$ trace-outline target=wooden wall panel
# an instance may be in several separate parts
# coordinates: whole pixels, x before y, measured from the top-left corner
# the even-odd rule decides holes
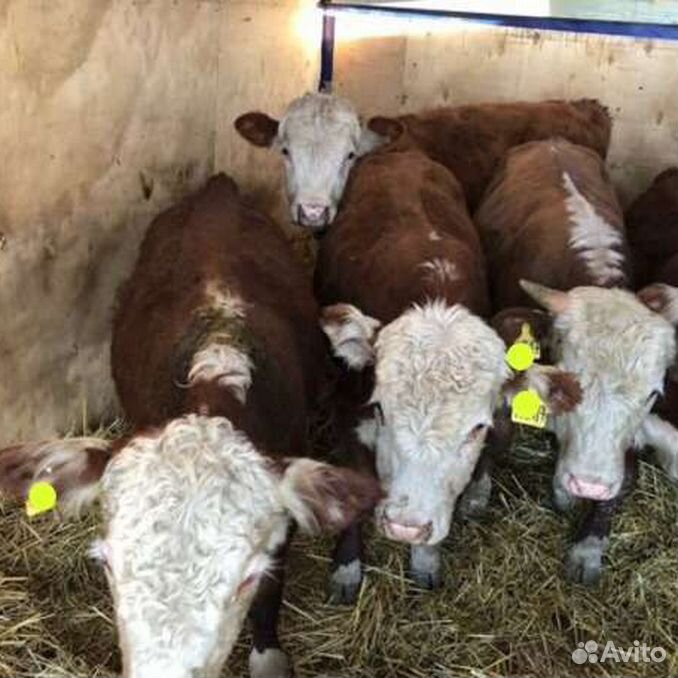
[[[216,169],[230,170],[239,181],[259,185],[268,181],[272,161],[240,144],[237,149],[227,120],[252,105],[282,109],[290,97],[316,85],[318,53],[297,48],[303,34],[317,46],[319,37],[310,35],[319,22],[311,0],[263,0],[247,2],[224,0],[60,0],[52,2],[0,1],[0,145],[3,163],[0,190],[0,443],[45,436],[80,426],[85,411],[93,423],[118,412],[109,367],[110,321],[116,290],[132,266],[141,237],[151,217],[202,183]]]

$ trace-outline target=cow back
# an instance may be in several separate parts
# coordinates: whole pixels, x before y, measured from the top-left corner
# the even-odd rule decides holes
[[[477,232],[468,214],[460,185],[448,170],[418,151],[389,151],[369,155],[358,164],[352,174],[340,211],[328,233],[320,243],[315,276],[317,295],[323,304],[342,302],[354,304],[364,312],[385,322],[390,322],[412,304],[441,297],[451,304],[462,303],[478,314],[486,314],[488,310],[483,254]]]
[[[317,309],[310,286],[288,243],[270,220],[241,200],[234,182],[222,174],[212,178],[203,189],[158,216],[150,226],[142,244],[135,269],[119,294],[113,329],[112,372],[125,413],[137,425],[155,424],[196,408],[193,390],[186,387],[192,358],[212,335],[219,335],[246,352],[252,362],[252,379],[244,404],[207,384],[202,396],[213,405],[209,413],[228,416],[256,442],[270,449],[288,448],[305,437],[307,405],[319,386],[324,352],[322,336],[317,323]]]
[[[560,137],[593,150],[604,158],[608,150],[611,130],[611,120],[607,109],[596,100],[584,99],[572,102],[562,101],[499,103],[487,103],[441,108],[401,117],[407,130],[401,146],[414,144],[432,158],[449,168],[462,184],[471,210],[476,208],[486,187],[509,148],[532,141]]]
[[[619,286],[626,283],[628,276],[628,258],[621,209],[599,155],[587,148],[575,145],[563,139],[554,139],[546,141],[531,142],[510,150],[488,189],[475,215],[475,221],[480,231],[488,261],[492,299],[495,310],[513,306],[535,305],[519,286],[519,279],[526,278],[554,288],[565,289],[581,285]]]
[[[638,286],[643,286],[653,281],[653,277],[662,266],[668,264],[668,259],[678,253],[678,166],[662,171],[654,180],[650,187],[635,200],[626,211],[625,218],[629,242],[633,257],[635,277]]]

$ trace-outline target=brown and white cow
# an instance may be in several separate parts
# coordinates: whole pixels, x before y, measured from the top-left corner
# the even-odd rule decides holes
[[[253,677],[289,676],[290,668],[278,641],[276,627],[282,591],[282,561],[293,519],[304,529],[341,529],[376,503],[380,491],[372,479],[305,458],[307,412],[323,370],[324,343],[310,286],[274,224],[241,201],[234,182],[219,174],[200,191],[154,219],[143,243],[135,270],[121,293],[115,318],[112,357],[113,374],[125,410],[138,429],[131,438],[114,444],[95,439],[76,439],[13,447],[0,453],[0,485],[24,497],[33,480],[49,480],[56,488],[64,511],[91,501],[101,493],[107,532],[94,551],[105,563],[114,603],[125,678],[217,678],[250,608],[254,646],[249,660]]]
[[[674,285],[678,284],[678,166],[664,170],[656,177],[648,189],[641,194],[629,207],[624,214],[629,243],[633,255],[635,286],[643,286],[655,281],[663,281]]]
[[[528,143],[511,150],[487,191],[475,217],[487,253],[493,304],[496,311],[535,303],[547,309],[553,319],[545,339],[556,366],[577,374],[583,390],[582,403],[576,410],[551,418],[560,448],[553,483],[555,505],[564,511],[579,498],[595,500],[568,555],[567,572],[572,579],[590,584],[598,580],[613,515],[632,485],[635,469],[634,453],[653,438],[651,407],[663,391],[664,378],[675,356],[676,344],[666,302],[651,307],[625,288],[630,282],[629,260],[621,210],[599,154],[561,139]],[[518,324],[513,317],[513,332],[502,332],[506,341],[514,341]],[[506,311],[504,317],[521,316],[522,310]]]
[[[678,168],[674,167],[663,171],[655,178],[650,187],[633,202],[625,213],[625,217],[629,241],[633,257],[636,288],[649,285],[642,294],[649,305],[666,306],[673,319],[673,323],[678,323],[678,242]],[[656,438],[653,444],[658,459],[674,482],[678,482],[678,381],[678,365],[674,365],[667,380],[664,397],[658,401],[654,410],[661,420],[655,422]]]
[[[322,324],[336,357],[347,367],[343,386],[349,402],[340,404],[341,447],[349,462],[364,470],[375,466],[385,495],[376,512],[376,524],[387,537],[411,544],[410,571],[416,582],[431,589],[440,583],[440,543],[448,534],[453,511],[463,492],[466,508],[480,510],[490,497],[490,476],[479,458],[500,397],[519,387],[522,379],[513,377],[505,361],[505,344],[483,319],[489,311],[484,260],[477,232],[469,217],[461,187],[449,170],[418,151],[379,151],[362,159],[351,175],[342,207],[319,247],[315,276],[317,298],[324,304]],[[360,527],[355,524],[341,536],[335,552],[331,589],[334,600],[353,602],[362,579]],[[554,407],[573,407],[578,396],[577,385],[566,375],[547,369],[527,376]]]
[[[591,148],[604,157],[609,144],[611,121],[607,110],[595,100],[500,103],[489,103],[440,108],[397,118],[375,117],[364,127],[351,103],[343,98],[327,94],[308,94],[291,102],[280,122],[260,112],[245,113],[235,121],[236,130],[255,146],[276,148],[284,156],[288,198],[293,221],[307,227],[319,235],[335,217],[349,173],[357,158],[391,140],[398,150],[418,148],[453,172],[461,184],[471,208],[475,207],[506,151],[513,146],[558,135]]]

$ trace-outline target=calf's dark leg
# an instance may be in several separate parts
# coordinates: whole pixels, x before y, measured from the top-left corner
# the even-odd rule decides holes
[[[364,547],[361,523],[356,522],[339,534],[332,557],[332,567],[329,586],[329,600],[332,604],[353,605],[357,600],[363,578],[363,565]],[[354,431],[346,431],[341,449],[341,458],[345,465],[363,474],[376,476],[374,453],[358,440]]]
[[[592,502],[577,532],[574,543],[568,551],[566,562],[566,577],[573,582],[593,586],[598,584],[603,568],[603,556],[608,544],[613,518],[634,486],[637,473],[637,463],[634,451],[628,450],[626,456],[626,461],[624,482],[617,496],[610,500],[599,502]]]
[[[290,662],[286,654],[281,648],[277,633],[278,622],[283,593],[285,574],[285,563],[290,542],[295,531],[295,527],[290,527],[286,540],[277,550],[274,556],[274,564],[260,582],[249,612],[253,641],[253,645],[249,659],[249,668],[250,678],[289,678],[292,674]]]
[[[338,537],[333,555],[333,562],[330,583],[329,597],[331,604],[352,605],[357,601],[363,577],[362,568],[363,550],[362,527],[361,523],[354,523],[341,533]]]

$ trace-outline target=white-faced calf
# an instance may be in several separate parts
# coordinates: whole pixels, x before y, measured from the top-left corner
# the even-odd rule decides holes
[[[359,157],[389,141],[399,150],[418,149],[450,169],[460,182],[470,206],[475,207],[502,157],[509,148],[528,141],[560,135],[572,141],[589,147],[604,157],[609,144],[611,121],[607,110],[594,100],[499,103],[486,103],[455,107],[443,107],[395,118],[375,117],[363,126],[352,104],[343,98],[326,94],[308,94],[291,102],[280,121],[260,112],[245,113],[235,121],[235,127],[242,136],[255,146],[276,148],[283,156],[288,197],[292,220],[319,235],[335,217],[351,169]]]
[[[377,152],[363,159],[352,174],[341,211],[320,243],[315,275],[317,296],[326,305],[321,321],[336,357],[346,365],[342,387],[346,399],[339,403],[342,451],[348,462],[364,469],[375,468],[386,494],[376,511],[377,524],[387,537],[412,544],[410,568],[415,581],[430,588],[440,583],[439,543],[447,536],[454,508],[463,493],[466,506],[481,508],[489,499],[490,481],[486,465],[478,462],[500,398],[520,386],[521,378],[513,378],[505,360],[505,344],[482,318],[488,311],[483,259],[479,239],[467,213],[461,188],[451,173],[418,151]],[[359,526],[353,526],[338,540],[331,592],[339,601],[353,601],[361,581]],[[553,406],[573,407],[577,401],[577,385],[565,375],[544,369],[540,374],[523,375],[522,382],[530,381]]]
[[[573,580],[592,583],[598,580],[612,516],[630,488],[635,474],[635,452],[653,437],[654,416],[649,413],[655,401],[663,392],[665,377],[676,351],[674,331],[666,316],[670,307],[663,302],[651,307],[624,288],[630,281],[627,251],[621,211],[599,156],[587,149],[556,139],[528,144],[511,150],[485,196],[476,216],[488,257],[493,302],[497,311],[535,302],[549,311],[552,321],[542,338],[552,360],[560,368],[576,374],[582,387],[582,403],[576,410],[553,417],[551,423],[559,442],[559,455],[553,482],[555,506],[566,510],[579,498],[595,501],[568,555],[568,574]],[[502,333],[506,341],[513,341],[521,317],[529,321],[531,311],[517,308],[503,317],[513,316],[512,333]],[[539,284],[520,280],[538,280]]]
[[[148,230],[133,274],[121,293],[114,323],[112,369],[123,407],[139,432],[114,446],[99,440],[77,439],[14,447],[0,453],[0,487],[23,497],[34,480],[46,480],[55,486],[64,510],[92,501],[101,487],[106,524],[105,537],[95,549],[106,565],[113,596],[125,678],[217,678],[250,608],[254,645],[249,661],[253,677],[288,676],[291,669],[278,641],[276,628],[282,593],[284,554],[293,520],[304,529],[342,529],[379,500],[376,481],[305,458],[308,410],[323,372],[325,347],[310,286],[285,240],[271,222],[241,201],[234,183],[223,175],[211,179],[205,188],[158,217]]]

